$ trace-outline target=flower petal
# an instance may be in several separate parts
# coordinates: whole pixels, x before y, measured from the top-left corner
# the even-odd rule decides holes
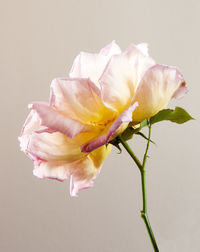
[[[72,197],[76,197],[78,196],[78,192],[81,190],[86,189],[93,187],[94,182],[92,181],[94,180],[77,180],[79,181],[74,180],[73,176],[71,176],[70,179],[70,194]]]
[[[47,178],[54,179],[61,181],[63,181],[69,178],[70,176],[69,170],[67,169],[68,165],[63,160],[62,162],[58,161],[43,161],[45,162],[41,162],[39,165],[35,165],[33,172],[34,175],[39,178],[43,179]]]
[[[148,44],[146,43],[141,43],[136,46],[145,56],[149,56],[148,51]]]
[[[81,153],[80,148],[80,144],[74,141],[62,134],[58,132],[53,132],[47,128],[43,128],[41,125],[41,121],[37,113],[32,109],[26,120],[19,138],[21,149],[24,152],[36,163],[40,163],[41,161],[45,161],[49,160],[53,161],[58,160],[68,162],[72,162],[79,159],[84,157],[87,154]]]
[[[139,104],[135,103],[134,104],[124,111],[111,126],[109,125],[108,124],[109,129],[108,132],[92,140],[86,144],[82,146],[82,152],[90,152],[95,149],[107,143],[113,138],[120,134],[119,130],[120,126],[123,126],[123,123],[126,123],[126,127],[128,126],[128,122],[132,121],[132,114],[138,105]],[[124,127],[122,127],[123,129],[124,131]]]
[[[93,186],[93,181],[98,175],[100,171],[100,169],[104,161],[110,153],[111,149],[111,145],[110,144],[106,146],[105,145],[95,150],[88,155],[87,159],[85,158],[84,162],[76,163],[76,170],[71,177],[70,186],[70,192],[71,196],[77,196],[77,193],[82,189],[88,188]]]
[[[101,167],[102,165],[102,164],[107,157],[110,153],[112,148],[112,145],[110,144],[106,144],[108,145],[104,145],[100,147],[89,153],[89,156],[93,162],[94,166],[97,168]]]
[[[78,160],[84,157],[86,155],[80,151],[80,146],[70,139],[64,135],[58,132],[53,133],[49,133],[43,132],[45,133],[32,133],[29,137],[29,143],[28,143],[26,151],[30,153],[38,158],[42,160],[51,161],[65,161],[66,163],[70,163],[74,161]]]
[[[138,84],[142,77],[145,71],[151,66],[155,64],[153,60],[149,57],[143,54],[142,51],[132,44],[123,54],[116,55],[112,56],[104,72],[99,81],[101,88],[102,94],[102,98],[106,106],[112,109],[121,113],[129,106],[130,106]]]
[[[78,121],[88,124],[92,125],[96,124],[100,122],[105,123],[112,118],[114,113],[106,107],[103,103],[100,95],[100,91],[95,85],[95,84],[88,79],[69,79],[60,78],[52,80],[51,89],[50,105],[54,107],[64,115]]]
[[[176,67],[161,65],[158,64],[147,70],[141,81],[139,85],[135,96],[134,101],[139,103],[139,105],[133,113],[133,121],[139,122],[147,118],[148,119],[166,107],[169,102],[173,97],[178,98],[182,97],[187,92],[187,88],[182,74],[178,71]]]
[[[89,78],[98,86],[99,86],[98,81],[106,65],[110,58],[113,54],[117,54],[121,52],[120,48],[116,45],[114,41],[113,42],[102,49],[101,50],[99,54],[93,54],[82,52],[75,58],[72,68],[69,75],[72,78]]]
[[[56,179],[60,181],[64,181],[66,179],[70,178],[70,192],[71,196],[77,196],[78,191],[85,188],[91,187],[93,184],[93,180],[95,179],[99,172],[103,162],[110,152],[112,146],[104,146],[96,150],[88,155],[77,161],[70,163],[66,163],[63,161],[54,161],[42,162],[38,165],[35,166],[33,173],[36,176],[43,179],[46,178]]]
[[[33,134],[31,133],[39,129],[40,129],[40,121],[39,117],[36,112],[32,110],[29,114],[23,126],[22,130],[18,139],[20,143],[20,147],[23,152],[27,152],[26,151],[29,140],[29,134]]]
[[[82,123],[64,116],[55,110],[46,103],[42,102],[35,102],[30,105],[30,108],[35,111],[36,111],[41,121],[41,126],[45,126],[54,131],[56,131],[60,132],[69,137],[72,138],[81,132],[86,132],[91,130],[91,127]]]
[[[121,49],[120,48],[116,43],[117,42],[113,41],[112,42],[100,50],[99,54],[105,55],[106,56],[111,57],[112,55],[119,54],[121,53]]]

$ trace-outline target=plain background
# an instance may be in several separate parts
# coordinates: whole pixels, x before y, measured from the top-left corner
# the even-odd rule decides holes
[[[158,146],[151,145],[150,156],[147,165],[148,204],[150,218],[161,252],[200,252],[200,203],[199,199],[200,189],[199,145],[200,135],[199,131],[200,83],[199,79],[200,55],[199,51],[200,39],[199,29],[200,21],[200,1],[196,0],[185,1],[133,0],[85,0],[81,1],[55,0],[21,0],[15,1],[1,1],[0,16],[1,44],[0,48],[1,120],[1,138],[0,215],[0,252],[56,252],[90,252],[153,251],[143,223],[140,217],[140,211],[142,206],[141,197],[140,174],[128,155],[124,152],[118,156],[116,148],[106,161],[100,175],[96,180],[94,188],[80,192],[79,198],[70,198],[69,193],[69,180],[63,183],[47,180],[40,180],[32,175],[32,163],[19,149],[18,136],[28,112],[27,104],[35,100],[48,101],[49,85],[53,78],[67,76],[75,56],[81,51],[98,52],[101,48],[115,39],[123,50],[131,43],[148,42],[150,49],[150,55],[159,63],[176,65],[184,75],[190,91],[183,99],[171,102],[170,107],[181,106],[188,110],[197,120],[183,125],[162,122],[153,128],[152,137]],[[141,158],[144,151],[144,141],[136,136],[130,144]]]

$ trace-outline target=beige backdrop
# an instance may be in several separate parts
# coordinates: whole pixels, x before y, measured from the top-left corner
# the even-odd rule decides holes
[[[0,231],[0,252],[56,252],[90,252],[153,251],[139,212],[141,208],[141,193],[139,172],[125,152],[120,156],[114,148],[105,164],[100,175],[96,181],[93,189],[82,191],[78,198],[69,198],[69,182],[60,183],[55,181],[40,180],[32,175],[32,163],[19,149],[17,138],[28,112],[27,105],[31,101],[48,99],[50,82],[55,77],[67,76],[73,60],[80,50],[96,52],[115,38],[123,50],[131,43],[148,42],[150,46],[150,54],[160,63],[175,65],[182,71],[188,84],[190,91],[186,97],[176,102],[170,103],[172,107],[176,105],[185,107],[197,120],[181,126],[168,123],[161,123],[153,128],[153,138],[158,146],[151,146],[150,154],[151,158],[147,165],[149,214],[161,252],[200,252],[200,203],[199,199],[200,185],[199,148],[199,105],[200,82],[199,78],[200,56],[199,50],[200,40],[199,30],[200,18],[200,0],[195,1],[123,0],[85,0],[81,1],[57,0],[7,0],[1,2],[0,14],[1,38],[0,54],[1,66],[0,70],[1,96],[1,134]],[[131,144],[140,157],[143,153],[144,141],[135,137]]]

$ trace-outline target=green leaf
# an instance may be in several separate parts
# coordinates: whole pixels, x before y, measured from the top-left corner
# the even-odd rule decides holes
[[[153,124],[161,121],[168,120],[175,123],[181,124],[186,122],[190,120],[194,120],[183,108],[177,107],[174,110],[170,109],[166,109],[162,110],[159,112],[154,116],[150,118],[150,124]]]
[[[141,132],[136,132],[138,133],[134,133],[141,136],[148,141],[148,137],[144,134]],[[156,145],[156,143],[150,139],[150,142]]]

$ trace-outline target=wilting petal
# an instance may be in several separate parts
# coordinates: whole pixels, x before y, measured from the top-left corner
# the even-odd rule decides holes
[[[63,161],[50,161],[42,162],[38,165],[35,166],[33,173],[36,176],[40,178],[49,178],[56,179],[62,181],[71,177],[70,186],[70,190],[71,196],[77,196],[78,191],[82,189],[87,188],[93,185],[93,180],[95,179],[99,172],[101,165],[108,155],[110,153],[111,147],[110,145],[106,146],[108,147],[104,146],[96,150],[88,155],[77,161],[70,163],[66,163]]]
[[[44,132],[46,133],[32,133],[29,138],[29,142],[26,151],[30,153],[38,158],[42,160],[55,161],[57,160],[64,161],[67,163],[71,163],[72,162],[80,159],[84,157],[86,155],[80,151],[80,146],[78,145],[73,141],[64,135],[58,132],[52,133],[48,133]]]
[[[20,147],[22,151],[26,152],[27,147],[29,140],[29,135],[33,132],[39,129],[40,129],[40,121],[39,117],[36,112],[32,110],[29,114],[24,124],[21,132],[19,137],[18,138],[20,143]]]
[[[147,118],[148,119],[154,115],[161,110],[164,109],[172,98],[182,97],[187,92],[187,88],[182,75],[177,69],[176,67],[172,67],[163,65],[156,65],[146,71],[142,79],[135,96],[134,101],[139,103],[139,105],[136,109],[133,114],[133,121],[139,122]]]
[[[132,114],[138,105],[136,102],[135,104],[131,106],[123,112],[111,126],[109,124],[108,127],[109,128],[108,132],[98,137],[86,144],[82,146],[82,151],[85,152],[90,152],[95,149],[109,142],[113,137],[117,136],[116,131],[119,135],[120,133],[121,132],[117,132],[120,127],[123,123],[127,123],[131,121],[132,121]],[[128,126],[128,124],[125,125]],[[123,129],[124,131],[124,126]]]
[[[19,138],[21,149],[23,151],[36,163],[41,161],[48,160],[54,161],[57,160],[63,160],[66,162],[72,162],[81,158],[86,155],[80,151],[80,144],[79,144],[62,134],[58,132],[52,132],[50,129],[42,127],[40,118],[37,113],[32,109],[26,120]]]
[[[117,55],[112,56],[104,72],[99,81],[101,87],[102,97],[105,104],[110,108],[121,113],[131,104],[134,95],[138,84],[141,78],[144,73],[150,66],[154,65],[154,61],[149,57],[143,54],[142,51],[132,44],[123,54]]]
[[[27,134],[29,134],[39,129],[41,125],[40,124],[40,120],[38,115],[33,109],[29,114],[23,126],[20,136]]]
[[[112,42],[112,43],[108,45],[104,48],[101,50],[99,54],[93,54],[82,52],[75,58],[72,68],[69,75],[72,78],[89,78],[98,86],[99,86],[98,81],[106,65],[110,58],[113,54],[117,54],[121,52],[119,47],[114,43],[116,42]]]
[[[68,164],[67,164],[63,161],[64,162],[56,161],[43,161],[45,162],[41,162],[39,165],[35,165],[33,172],[33,174],[39,178],[43,179],[48,178],[55,179],[61,181],[63,181],[69,178],[70,176],[69,170],[68,168]]]
[[[18,139],[20,143],[21,150],[25,152],[26,154],[27,150],[27,147],[29,143],[30,139],[30,135],[31,136],[33,132],[47,132],[51,133],[54,131],[46,127],[42,126],[41,125],[41,121],[39,116],[36,111],[32,110],[31,111],[28,116],[24,124],[20,135],[18,138]]]
[[[87,156],[87,157],[73,164],[71,164],[71,169],[73,172],[72,176],[71,174],[70,185],[70,192],[71,196],[77,196],[79,190],[88,188],[93,186],[93,179],[98,171],[98,170],[94,165],[92,160]]]
[[[35,102],[29,107],[33,110],[36,111],[40,119],[42,127],[43,126],[45,126],[54,131],[56,131],[60,132],[69,137],[72,138],[81,132],[86,132],[91,130],[91,127],[82,123],[64,116],[55,110],[46,103],[42,102]]]
[[[100,169],[104,161],[110,153],[111,149],[111,145],[109,144],[110,145],[100,147],[92,152],[85,159],[80,162],[75,163],[75,167],[74,167],[72,176],[71,177],[70,185],[70,190],[71,196],[77,196],[77,194],[79,190],[87,188],[93,186],[93,180],[96,178],[100,171]]]
[[[71,176],[70,179],[70,194],[72,197],[76,197],[78,196],[78,192],[81,190],[86,189],[93,187],[94,182],[92,181],[94,180],[74,180],[73,176]]]
[[[114,113],[107,108],[103,103],[100,94],[100,90],[88,79],[63,79],[59,78],[53,80],[51,86],[51,90],[50,105],[56,108],[56,110],[60,112],[64,115],[78,121],[92,125],[96,124],[100,122],[105,124],[107,121],[112,119]]]
[[[182,98],[188,91],[188,87],[187,89],[186,84],[184,80],[183,81],[179,87],[175,92],[176,93],[174,93],[172,98],[176,98],[177,99]],[[182,77],[183,79],[183,76]]]
[[[71,140],[63,134],[59,132],[54,132],[49,129],[41,126],[41,119],[39,114],[33,109],[30,113],[23,127],[22,132],[19,138],[20,143],[23,147],[22,150],[31,158],[34,163],[34,169],[33,174],[40,178],[49,178],[63,181],[71,177],[71,195],[76,196],[79,190],[85,188],[92,186],[93,182],[100,170],[101,165],[111,150],[111,145],[103,146],[88,154],[84,153],[80,151],[80,139],[77,142],[77,138],[86,138],[80,134],[87,134],[87,132],[82,132]]]

